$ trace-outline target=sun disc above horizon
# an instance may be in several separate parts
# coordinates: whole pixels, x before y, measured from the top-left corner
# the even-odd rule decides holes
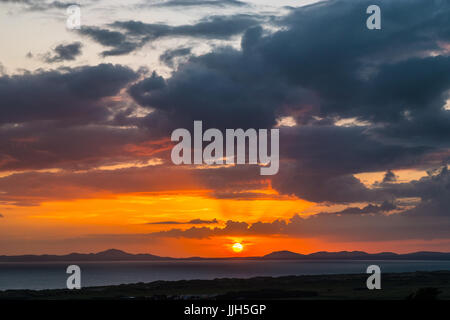
[[[242,251],[243,249],[243,245],[241,243],[237,242],[233,244],[232,249],[234,252],[238,253]]]

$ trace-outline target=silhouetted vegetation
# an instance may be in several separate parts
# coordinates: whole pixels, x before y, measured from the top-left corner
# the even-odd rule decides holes
[[[439,288],[428,287],[426,288],[421,288],[419,289],[415,292],[411,294],[407,297],[407,300],[437,300],[439,295],[443,292],[438,289]]]

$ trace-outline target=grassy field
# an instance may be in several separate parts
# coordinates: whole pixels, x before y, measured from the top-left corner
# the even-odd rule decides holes
[[[302,299],[325,300],[339,300],[354,299],[363,300],[384,299],[393,300],[416,299],[450,299],[450,271],[438,271],[434,272],[422,272],[382,274],[381,281],[382,290],[368,290],[366,286],[367,274],[304,276],[267,277],[259,277],[247,279],[231,279],[168,281],[159,281],[148,283],[127,284],[114,286],[89,287],[78,290],[14,290],[0,291],[0,299],[93,299],[152,299],[156,300],[171,299],[266,299]]]

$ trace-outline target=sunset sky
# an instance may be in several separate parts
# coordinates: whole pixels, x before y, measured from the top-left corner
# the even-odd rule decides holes
[[[241,0],[81,0],[81,30],[66,29],[66,8],[74,1],[0,0],[0,255],[89,252],[115,248],[134,253],[150,253],[163,256],[254,256],[281,250],[300,252],[355,250],[377,252],[450,251],[450,22],[450,1],[430,0],[363,1]],[[204,128],[280,129],[280,166],[277,175],[261,177],[258,165],[172,165],[170,133],[177,128],[192,129],[194,119],[203,121]],[[368,30],[366,8],[373,3],[381,6],[382,30]],[[236,242],[243,244],[241,253],[231,250]]]

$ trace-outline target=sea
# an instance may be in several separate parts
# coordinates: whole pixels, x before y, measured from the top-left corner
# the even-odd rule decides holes
[[[313,275],[366,273],[368,265],[379,265],[382,273],[450,270],[450,261],[416,261],[374,260],[278,260],[203,260],[199,261],[189,260],[176,261],[125,261],[103,262],[28,262],[16,263],[0,262],[0,290],[17,289],[31,289],[36,290],[66,288],[66,281],[69,276],[66,272],[68,265],[78,265],[81,270],[81,287],[88,287],[168,280],[213,279],[220,278],[248,278],[262,276],[270,276],[275,277],[293,275]]]

